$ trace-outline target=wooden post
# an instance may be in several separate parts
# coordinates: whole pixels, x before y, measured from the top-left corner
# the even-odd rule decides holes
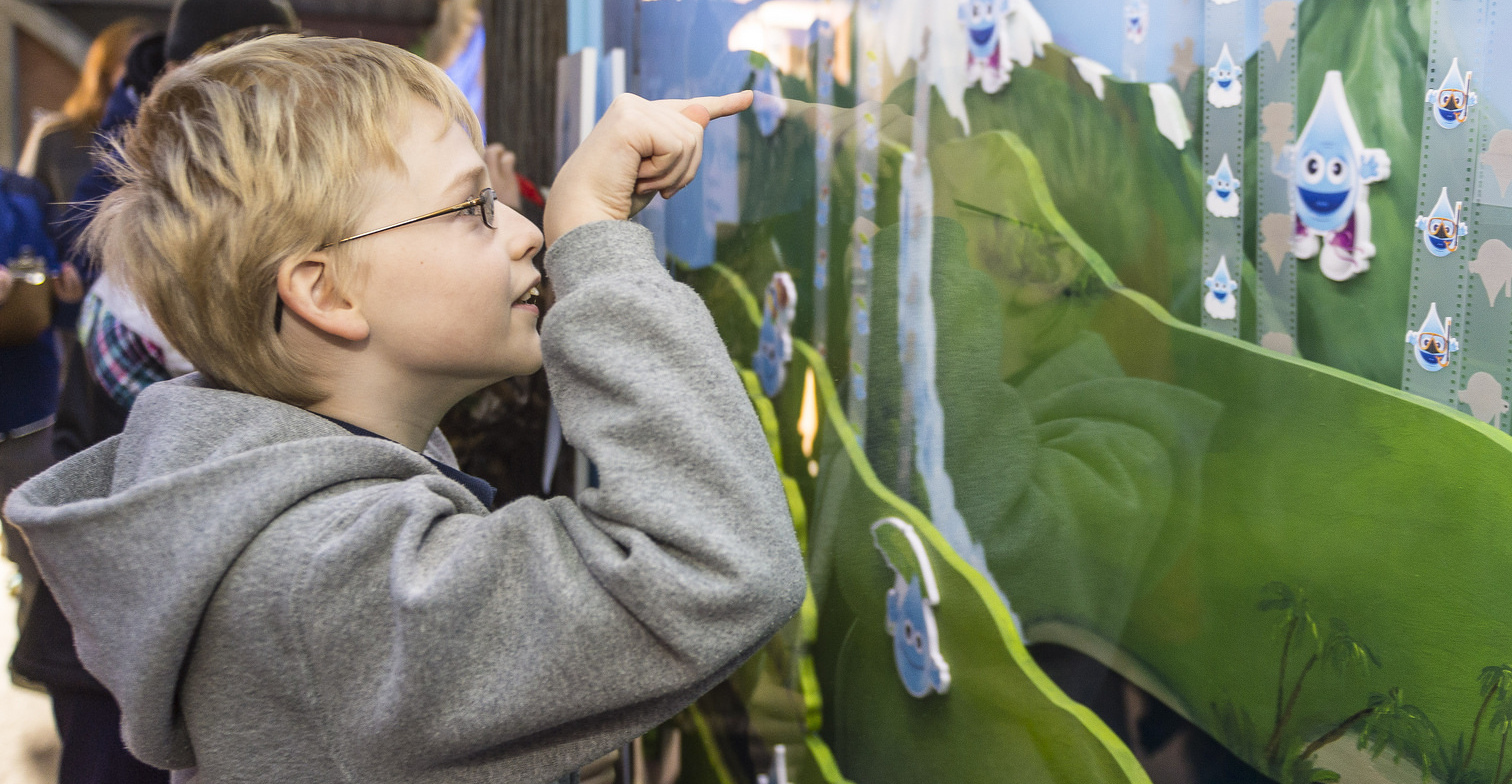
[[[19,102],[20,93],[17,69],[17,37],[15,27],[9,16],[0,16],[0,87],[4,92],[4,99],[0,109],[5,114],[0,120],[0,163],[9,169],[16,165],[20,150],[21,109]]]
[[[567,0],[486,0],[482,3],[487,34],[485,57],[485,110],[488,140],[502,143],[515,152],[518,172],[538,183],[548,186],[554,177],[555,142],[553,137],[557,59],[567,53]]]

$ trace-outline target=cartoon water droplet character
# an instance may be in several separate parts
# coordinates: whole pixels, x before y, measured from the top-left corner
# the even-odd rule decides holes
[[[827,289],[827,270],[829,258],[829,251],[825,249],[820,249],[816,255],[816,262],[814,276],[814,285],[816,289],[822,291]]]
[[[859,196],[860,206],[862,210],[870,211],[876,209],[876,188],[875,181],[871,175],[866,172],[862,172],[859,178]]]
[[[830,204],[831,190],[829,185],[823,185],[820,190],[816,207],[816,217],[817,225],[822,226],[827,226],[829,222],[830,212]]]
[[[769,137],[776,131],[786,114],[786,104],[782,92],[780,78],[771,64],[767,63],[756,72],[753,85],[754,96],[752,109],[756,117],[758,129],[762,136]]]
[[[1204,308],[1210,317],[1221,320],[1231,320],[1236,318],[1237,306],[1237,298],[1236,293],[1239,287],[1239,281],[1233,278],[1228,268],[1225,256],[1221,256],[1213,274],[1204,280],[1204,286],[1209,290],[1204,299]]]
[[[1002,50],[1002,30],[1005,18],[1009,12],[1009,0],[962,0],[958,10],[959,19],[964,26],[967,38],[967,61],[966,80],[968,84],[980,83],[982,89],[989,93],[996,93],[1008,80],[1008,70],[1011,66]]]
[[[1499,429],[1501,415],[1509,412],[1509,403],[1503,397],[1504,389],[1491,374],[1482,371],[1474,373],[1467,383],[1466,388],[1458,393],[1459,400],[1469,406],[1474,417]]]
[[[1217,63],[1208,72],[1210,81],[1207,92],[1207,97],[1210,104],[1218,108],[1227,108],[1239,105],[1243,99],[1243,81],[1244,69],[1233,61],[1227,42],[1222,47]]]
[[[934,614],[941,598],[934,571],[921,539],[912,525],[896,517],[886,517],[874,523],[871,528],[874,545],[881,553],[886,564],[894,572],[894,584],[886,593],[886,630],[892,638],[896,669],[907,693],[916,698],[923,698],[931,693],[946,694],[951,686],[950,668],[939,649],[939,633]]]
[[[870,271],[873,266],[873,254],[870,237],[865,234],[858,234],[856,252],[858,266],[861,271]]]
[[[759,334],[758,347],[753,358],[752,367],[760,382],[764,393],[769,397],[775,397],[781,389],[786,379],[786,368],[792,356],[791,325],[796,313],[797,291],[791,275],[786,272],[776,272],[764,292],[763,307],[763,319]]]
[[[1414,354],[1421,367],[1431,372],[1435,372],[1448,366],[1451,353],[1459,351],[1460,345],[1457,339],[1449,335],[1449,329],[1452,324],[1452,318],[1441,321],[1436,308],[1436,302],[1432,302],[1426,318],[1418,331],[1409,331],[1406,336],[1406,342],[1413,346]]]
[[[1425,245],[1432,254],[1439,257],[1449,256],[1459,248],[1459,239],[1468,233],[1468,226],[1461,218],[1462,202],[1457,202],[1450,207],[1446,186],[1429,216],[1417,216],[1416,227],[1422,232]]]
[[[1206,198],[1206,206],[1209,212],[1218,217],[1229,218],[1236,217],[1242,205],[1242,200],[1239,194],[1241,183],[1232,173],[1228,155],[1224,154],[1215,173],[1206,179],[1210,190]]]
[[[1475,259],[1468,264],[1469,271],[1480,276],[1487,294],[1490,307],[1495,307],[1499,292],[1508,297],[1512,297],[1512,248],[1500,239],[1492,239],[1482,245]]]
[[[1386,179],[1390,173],[1390,158],[1382,148],[1365,148],[1346,98],[1340,71],[1328,71],[1312,113],[1295,143],[1286,146],[1276,163],[1275,172],[1289,180],[1288,196],[1296,219],[1292,243],[1293,254],[1299,259],[1319,258],[1319,270],[1331,280],[1345,281],[1367,270],[1376,250],[1372,242],[1368,184]]]
[[[1438,124],[1445,129],[1454,129],[1465,121],[1469,109],[1478,103],[1478,94],[1468,88],[1473,72],[1467,71],[1462,77],[1459,69],[1458,58],[1454,58],[1439,88],[1428,90],[1425,101],[1432,106],[1433,115]]]
[[[863,369],[859,363],[853,363],[851,370],[851,393],[854,399],[858,401],[863,401],[867,398],[866,385],[866,379]],[[858,441],[860,436],[858,432]]]
[[[1125,35],[1128,41],[1137,45],[1143,43],[1147,36],[1149,20],[1149,5],[1147,0],[1128,0],[1124,5],[1125,29]]]
[[[869,334],[869,314],[864,302],[858,298],[854,319],[856,336],[863,337]]]

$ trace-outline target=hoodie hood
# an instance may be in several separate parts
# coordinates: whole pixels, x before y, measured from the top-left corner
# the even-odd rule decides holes
[[[179,769],[196,764],[182,716],[176,707],[177,688],[202,618],[222,578],[251,541],[285,511],[332,488],[360,481],[402,480],[439,471],[423,457],[392,441],[352,435],[331,421],[298,408],[264,398],[216,388],[197,373],[147,388],[137,400],[124,433],[57,465],[15,490],[6,503],[4,516],[24,532],[42,572],[73,628],[80,661],[108,688],[122,708],[125,744],[142,760],[160,767]],[[456,461],[437,430],[426,453],[453,466]],[[459,484],[453,500],[459,510],[482,512],[481,505]]]

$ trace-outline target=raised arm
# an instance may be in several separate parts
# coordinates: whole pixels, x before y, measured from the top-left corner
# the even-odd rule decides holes
[[[488,767],[497,780],[546,781],[663,721],[724,678],[798,610],[806,582],[783,488],[760,426],[704,304],[691,289],[672,280],[656,259],[650,233],[621,219],[576,223],[554,241],[545,262],[559,299],[542,326],[543,356],[566,439],[594,461],[601,483],[577,499],[522,499],[488,516],[468,513],[469,501],[434,475],[356,492],[369,499],[357,519],[321,547],[295,591],[313,694],[321,695],[334,752],[355,771],[407,771],[418,776],[461,765]],[[658,192],[683,180],[676,168],[648,176]],[[356,630],[381,640],[358,649],[350,644]]]

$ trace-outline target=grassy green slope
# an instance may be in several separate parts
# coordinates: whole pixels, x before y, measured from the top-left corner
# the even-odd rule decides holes
[[[1281,642],[1273,633],[1275,620],[1256,610],[1264,585],[1279,580],[1307,591],[1320,624],[1337,617],[1379,656],[1380,667],[1340,674],[1323,667],[1310,674],[1286,733],[1306,742],[1366,704],[1370,693],[1400,686],[1434,720],[1451,748],[1461,731],[1468,737],[1480,697],[1474,678],[1482,666],[1501,663],[1511,615],[1495,600],[1512,586],[1504,568],[1512,543],[1503,535],[1512,489],[1498,478],[1512,471],[1512,440],[1464,415],[1340,371],[1285,357],[1184,324],[1135,291],[1072,284],[1055,299],[1035,295],[1035,277],[992,256],[1006,226],[1076,240],[1044,197],[1034,157],[1009,134],[985,134],[938,151],[960,171],[991,170],[1002,179],[985,188],[974,177],[942,178],[939,185],[966,231],[965,252],[952,255],[947,235],[936,232],[936,301],[941,317],[940,395],[967,407],[947,406],[948,456],[972,531],[985,541],[993,571],[1031,630],[1048,623],[1085,628],[1117,649],[1200,723],[1256,763],[1272,727]],[[1024,303],[1089,326],[1098,340],[1054,341],[1062,348],[1028,369],[1001,373],[995,389],[979,370],[1025,332]],[[1221,726],[1213,707],[1242,709],[1259,725],[1261,738],[1236,737]],[[997,470],[1000,501],[984,507],[990,479],[971,479]],[[968,404],[992,399],[996,422]],[[1470,767],[1495,768],[1494,754],[1484,753]],[[1292,679],[1303,668],[1306,652],[1292,659]],[[1101,345],[1116,359],[1116,369],[1105,366]],[[1001,330],[997,342],[986,336],[983,325]],[[1086,273],[1098,270],[1096,257],[1086,257]],[[997,308],[982,294],[996,288]],[[1039,260],[1068,257],[1041,251]]]
[[[787,382],[766,413],[761,400],[757,406],[780,448],[779,462],[796,481],[805,512],[805,540],[816,619],[811,651],[823,699],[822,734],[845,778],[861,783],[900,781],[996,782],[1007,764],[1022,782],[1148,782],[1131,752],[1090,711],[1069,699],[1034,665],[990,585],[945,545],[923,514],[888,491],[873,472],[848,423],[823,360],[808,344],[797,340]],[[937,572],[943,601],[937,612],[942,651],[953,671],[950,694],[915,700],[904,691],[893,662],[892,641],[885,629],[885,596],[894,579],[871,540],[870,525],[883,516],[897,516],[913,524],[921,535]],[[755,340],[755,302],[740,275],[718,266],[683,275],[708,301],[728,346],[743,346]],[[818,428],[807,454],[799,428],[805,373],[814,369]],[[756,695],[760,660],[735,680],[737,692]],[[764,742],[780,742],[791,735],[792,721],[763,733]],[[819,468],[812,476],[806,467],[812,458]],[[979,753],[991,748],[989,760]]]

